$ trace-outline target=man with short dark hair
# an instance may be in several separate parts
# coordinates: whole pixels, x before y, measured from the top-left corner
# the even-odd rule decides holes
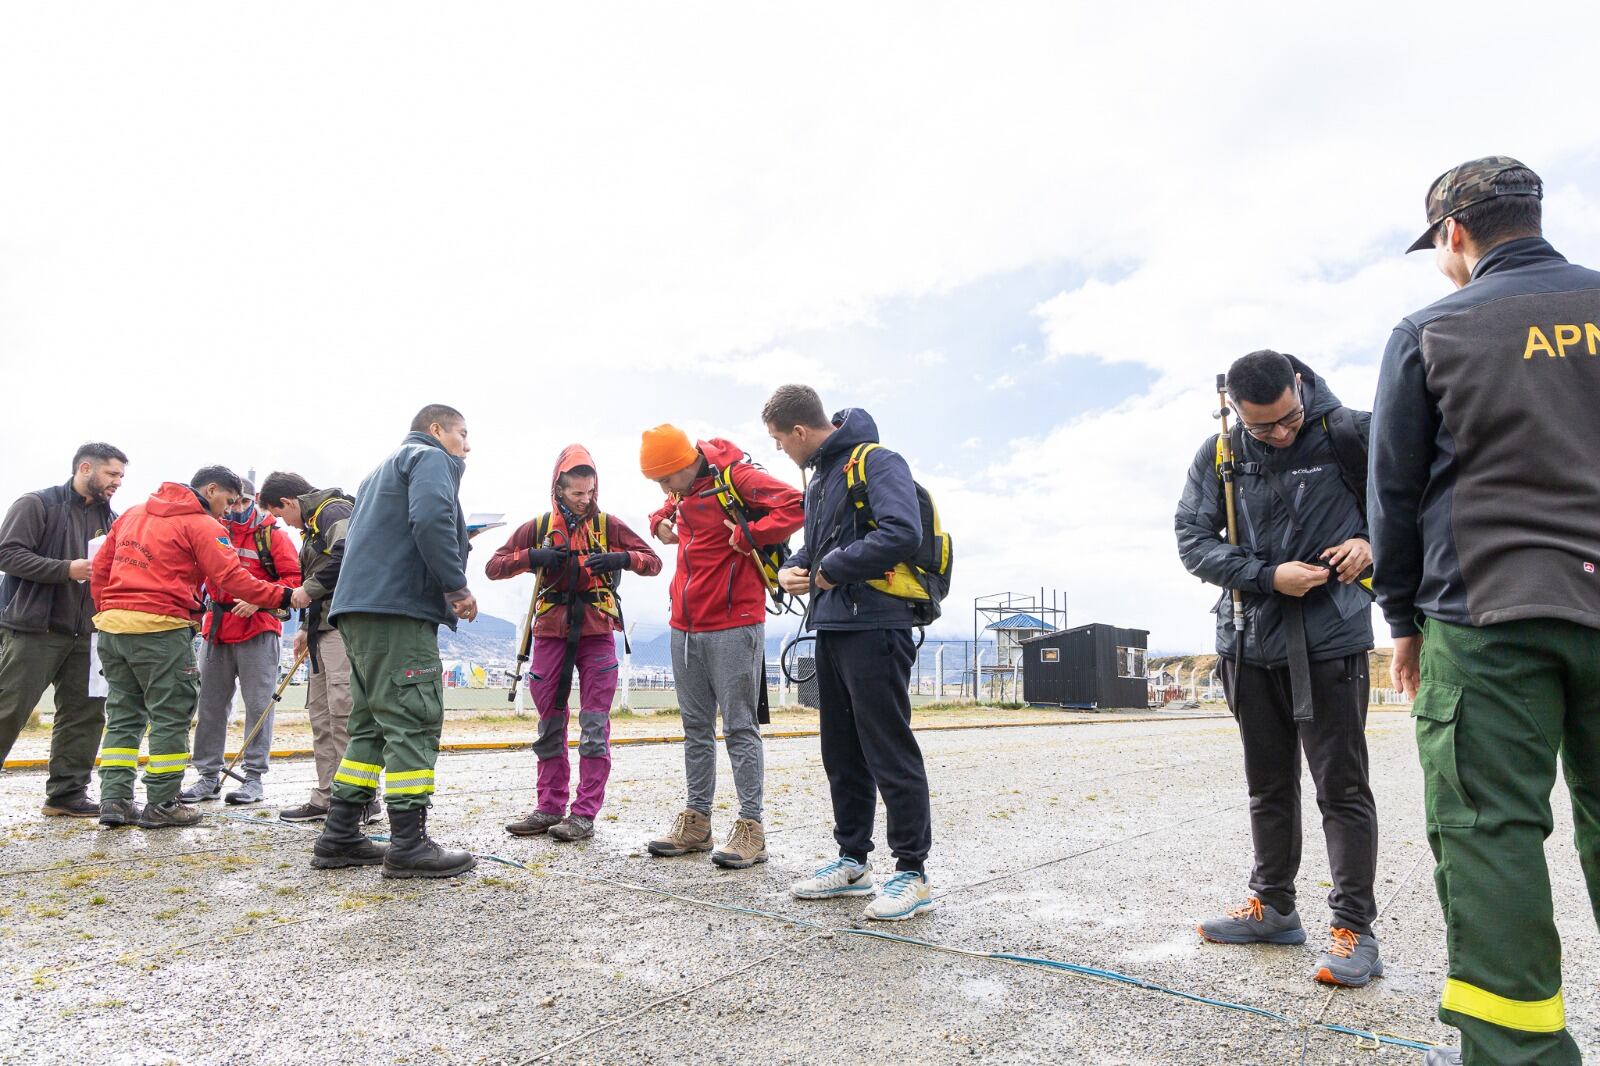
[[[1563,1064],[1580,1062],[1580,1051],[1565,1025],[1561,964],[1544,844],[1554,826],[1550,800],[1559,750],[1571,798],[1577,850],[1596,917],[1600,916],[1600,557],[1600,273],[1568,262],[1541,236],[1542,183],[1534,172],[1510,157],[1492,156],[1463,163],[1435,179],[1426,198],[1428,229],[1408,250],[1433,249],[1436,265],[1458,290],[1400,321],[1383,355],[1374,417],[1370,496],[1378,596],[1394,638],[1394,685],[1412,694],[1429,842],[1436,861],[1435,883],[1445,915],[1449,961],[1438,1017],[1462,1033],[1462,1049],[1429,1051],[1427,1063]]]
[[[1200,936],[1215,943],[1300,945],[1307,938],[1295,906],[1295,880],[1301,860],[1301,752],[1309,765],[1322,815],[1332,876],[1330,944],[1311,971],[1316,981],[1358,987],[1383,973],[1378,942],[1373,934],[1377,823],[1364,731],[1368,702],[1368,654],[1373,645],[1369,595],[1359,582],[1370,561],[1364,507],[1368,414],[1345,409],[1324,381],[1299,360],[1269,349],[1242,356],[1229,369],[1225,384],[1240,421],[1230,430],[1231,470],[1237,503],[1238,544],[1227,542],[1221,443],[1215,433],[1203,443],[1193,460],[1175,518],[1179,554],[1190,573],[1224,590],[1216,608],[1220,673],[1243,745],[1254,859],[1246,904],[1198,925]],[[1229,601],[1233,589],[1241,593],[1245,625],[1240,634]]]
[[[109,505],[123,478],[128,457],[118,449],[99,441],[78,447],[68,483],[23,495],[13,504],[0,527],[0,571],[6,575],[0,586],[0,763],[4,762],[47,687],[53,685],[55,708],[43,815],[88,818],[99,815],[99,803],[87,794],[104,719],[104,698],[89,696],[93,606],[87,582],[90,572],[88,543],[107,534],[116,518]]]
[[[804,900],[874,894],[874,880],[868,863],[878,794],[884,798],[888,841],[897,869],[865,909],[864,916],[877,921],[914,918],[933,904],[925,864],[932,842],[931,809],[925,765],[910,723],[909,676],[916,657],[912,603],[867,584],[914,557],[922,542],[922,516],[915,483],[904,457],[881,446],[866,449],[861,462],[873,523],[857,522],[854,507],[847,513],[846,467],[859,447],[878,444],[878,428],[862,409],[845,409],[829,420],[815,391],[800,384],[778,388],[762,411],[767,430],[779,448],[798,465],[814,471],[805,493],[803,543],[778,577],[791,595],[810,595],[809,617],[815,631],[822,759],[832,797],[838,858],[791,887],[791,895]]]
[[[199,685],[191,637],[202,610],[201,585],[260,608],[287,609],[292,590],[248,574],[218,519],[240,499],[242,480],[225,466],[201,468],[188,485],[164,482],[150,498],[118,518],[93,562],[91,580],[100,657],[110,692],[106,702],[106,728],[100,755],[101,798],[100,825],[160,829],[193,825],[201,819],[200,813],[177,798],[189,756],[189,736]],[[148,803],[142,807],[132,800],[140,743],[148,730],[149,754],[144,780]]]
[[[339,488],[317,489],[296,473],[274,472],[261,484],[260,504],[278,519],[301,531],[300,568],[304,577],[290,604],[301,611],[301,623],[295,635],[295,654],[307,653],[310,666],[306,700],[317,778],[306,803],[282,809],[278,816],[285,821],[316,821],[327,816],[334,773],[348,745],[348,720],[351,708],[350,665],[342,637],[326,616],[344,556],[344,544],[354,501]],[[362,820],[371,822],[381,814],[381,792],[377,790]]]
[[[313,867],[326,868],[382,864],[385,878],[442,878],[464,874],[477,864],[470,852],[445,850],[429,838],[426,826],[443,717],[442,665],[437,644],[437,626],[475,619],[478,605],[467,585],[468,534],[458,495],[469,447],[467,426],[461,413],[442,404],[420,410],[401,446],[361,483],[351,517],[330,616],[343,638],[352,666],[352,705],[349,743],[334,778],[330,808],[314,848]],[[380,775],[384,777],[391,829],[389,848],[378,848],[360,830],[362,811],[375,797]]]

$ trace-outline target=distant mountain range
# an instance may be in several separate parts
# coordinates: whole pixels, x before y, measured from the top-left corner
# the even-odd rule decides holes
[[[495,616],[479,615],[473,622],[460,624],[455,631],[441,626],[438,640],[441,658],[467,660],[483,664],[499,662],[508,664],[514,660],[517,652],[515,645],[518,625]],[[297,619],[293,616],[283,624],[286,642],[292,638],[298,627]]]

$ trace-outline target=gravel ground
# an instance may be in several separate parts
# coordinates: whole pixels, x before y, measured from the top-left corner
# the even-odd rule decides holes
[[[432,828],[442,841],[525,863],[527,870],[486,862],[465,878],[439,884],[383,880],[374,869],[319,873],[308,868],[310,831],[213,816],[195,829],[148,834],[38,817],[39,774],[0,776],[0,1061],[110,1063],[482,1062],[811,1062],[843,1057],[940,1062],[1253,1063],[1421,1062],[1414,1050],[1364,1050],[1355,1039],[1304,1025],[1319,1021],[1443,1042],[1452,1033],[1433,1018],[1444,965],[1442,929],[1420,817],[1420,781],[1408,719],[1375,714],[1369,732],[1383,830],[1378,927],[1389,975],[1366,989],[1329,992],[1307,979],[1326,920],[1326,857],[1314,819],[1308,828],[1300,907],[1313,938],[1305,948],[1226,948],[1197,942],[1194,921],[1240,899],[1250,854],[1237,738],[1226,718],[923,733],[935,803],[934,912],[885,930],[967,950],[1020,953],[1119,971],[1172,989],[1263,1007],[1294,1019],[1287,1023],[1099,979],[852,935],[862,901],[800,904],[786,886],[831,854],[829,809],[813,737],[768,743],[769,864],[744,872],[719,871],[702,859],[649,860],[640,845],[681,803],[681,747],[619,747],[597,839],[579,846],[507,838],[499,826],[527,808],[533,768],[527,752],[445,756]],[[1571,843],[1570,808],[1559,794],[1550,856],[1565,947],[1569,1023],[1586,1050],[1600,1050],[1600,947]],[[280,762],[267,777],[269,804],[299,803],[312,773],[308,761]],[[723,763],[717,830],[732,823],[731,776]]]

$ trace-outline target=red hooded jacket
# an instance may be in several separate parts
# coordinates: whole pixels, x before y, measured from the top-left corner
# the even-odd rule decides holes
[[[267,609],[287,608],[291,589],[263,581],[246,571],[221,524],[210,514],[195,491],[185,484],[164,482],[145,503],[136,505],[116,520],[94,560],[91,575],[91,592],[97,611],[126,610],[198,620],[202,610],[201,584]]]
[[[276,527],[276,518],[257,508],[249,522],[237,523],[224,518],[223,524],[246,572],[263,580],[271,580],[259,559],[257,529],[265,530],[278,581],[286,587],[295,588],[301,584],[302,577],[297,550],[284,530]],[[221,617],[220,633],[214,638],[220,643],[229,644],[241,643],[264,633],[282,634],[282,621],[269,611],[259,611],[247,618],[235,616],[230,610],[219,614],[209,610],[204,617],[201,631],[210,641],[216,618]],[[212,600],[230,608],[235,599],[222,593],[213,593]]]
[[[715,484],[712,475],[700,476],[681,497],[669,497],[664,506],[650,516],[650,532],[654,536],[661,520],[674,520],[677,537],[677,565],[671,588],[671,627],[684,631],[709,632],[765,622],[766,592],[761,573],[740,531],[737,548],[731,545],[727,514],[715,498],[702,498],[699,493]],[[746,452],[724,439],[697,442],[698,451],[714,468],[729,469],[734,486],[751,510],[766,512],[749,523],[751,534],[763,545],[778,544],[803,527],[805,501],[800,491],[746,461]]]
[[[559,502],[559,476],[579,466],[596,467],[585,447],[574,444],[563,449],[554,469],[551,485],[550,531],[556,531],[555,545],[567,544],[573,552],[591,551],[590,534],[593,519],[601,513],[598,508],[598,474],[595,495],[576,533],[569,532]],[[661,560],[654,550],[615,515],[606,515],[606,551],[629,553],[628,570],[643,576],[653,576],[661,570]],[[528,553],[536,544],[538,517],[520,526],[488,562],[485,573],[492,580],[508,579],[529,571]],[[605,586],[603,578],[590,574],[575,560],[552,579],[542,574],[539,581],[557,593],[570,592],[575,583],[581,591]],[[565,637],[568,630],[568,610],[560,605],[539,615],[534,626],[535,638]],[[584,609],[581,633],[585,636],[608,634],[621,627],[617,619],[589,605]]]

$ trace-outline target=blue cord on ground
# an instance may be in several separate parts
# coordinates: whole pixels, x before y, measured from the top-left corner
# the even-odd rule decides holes
[[[1264,1008],[1191,993],[1109,969],[1081,965],[1060,960],[1005,952],[966,949],[883,931],[847,926],[831,926],[770,911],[696,898],[645,885],[563,870],[536,870],[519,861],[488,853],[474,853],[479,859],[526,872],[555,875],[676,900],[701,907],[754,916],[813,931],[881,940],[984,960],[1004,962],[1085,976],[1171,996],[1200,1004],[1253,1015],[1292,1026],[1306,1025],[1283,1013]],[[1436,1046],[1430,1043],[1332,1023],[1315,1022],[1306,1027],[1372,1042],[1372,1046],[1386,1045],[1424,1052]],[[286,823],[235,812],[218,811],[217,816],[254,825],[288,829],[314,829],[314,826]],[[386,834],[368,834],[374,841],[388,841]]]

